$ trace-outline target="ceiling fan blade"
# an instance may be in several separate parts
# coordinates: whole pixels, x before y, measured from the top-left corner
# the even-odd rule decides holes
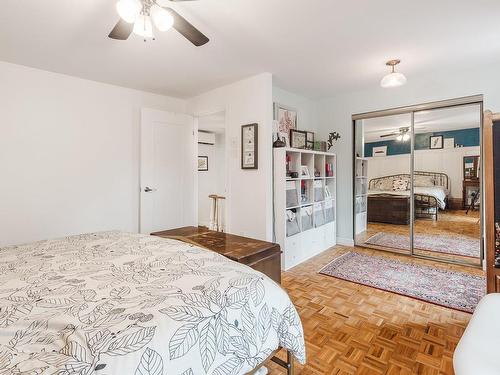
[[[126,22],[121,19],[120,19],[112,30],[108,36],[109,38],[119,40],[127,40],[131,33],[132,33],[134,25]]]
[[[171,8],[165,8],[171,13],[174,19],[174,23],[173,27],[193,44],[198,47],[206,44],[209,40],[208,38],[184,18],[174,10]]]
[[[380,135],[381,138],[385,137],[396,136],[394,135],[399,135],[399,133],[389,133],[391,134],[386,134]]]

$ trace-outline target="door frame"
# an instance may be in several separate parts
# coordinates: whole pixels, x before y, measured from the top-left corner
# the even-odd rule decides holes
[[[480,109],[480,166],[481,170],[480,187],[480,264],[476,265],[463,261],[451,259],[442,259],[420,254],[415,254],[413,250],[414,234],[414,199],[410,199],[410,254],[401,253],[401,255],[453,264],[464,265],[477,268],[483,268],[485,251],[484,244],[484,175],[483,140],[484,110],[484,96],[481,94],[477,95],[463,97],[412,105],[356,114],[351,115],[352,126],[353,130],[352,135],[352,191],[353,201],[352,206],[353,222],[353,239],[355,244],[356,233],[355,206],[355,187],[356,145],[356,121],[373,118],[404,114],[411,114],[411,131],[412,133],[410,161],[410,172],[413,176],[414,166],[414,141],[413,137],[415,113],[427,110],[441,109],[461,106],[466,105],[479,105]],[[413,184],[412,182],[410,195],[413,197]]]
[[[231,148],[227,117],[227,109],[225,106],[221,106],[208,110],[196,112],[193,115],[195,124],[196,140],[196,150],[198,150],[198,141],[199,119],[205,117],[219,113],[224,112],[224,130],[225,152],[225,182],[224,180],[226,195],[225,193],[226,198],[224,202],[224,212],[225,220],[224,225],[225,233],[230,233],[231,221],[230,213],[231,201],[230,173],[229,162],[231,159]],[[196,185],[196,218],[198,224],[199,222],[199,216],[198,209],[199,205],[198,194],[198,174],[197,172],[195,181]]]

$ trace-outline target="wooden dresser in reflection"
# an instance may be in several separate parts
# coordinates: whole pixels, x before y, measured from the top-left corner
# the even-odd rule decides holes
[[[211,250],[227,257],[232,260],[246,265],[265,274],[278,283],[281,283],[281,253],[280,246],[277,244],[244,237],[220,232],[213,231],[200,227],[190,226],[152,233],[150,235],[179,240],[189,243]]]

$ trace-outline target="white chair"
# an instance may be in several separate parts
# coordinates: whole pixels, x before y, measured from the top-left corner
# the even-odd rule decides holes
[[[486,295],[479,303],[466,329],[455,350],[453,360],[455,375],[500,375],[500,355],[499,351],[500,345],[500,293]]]

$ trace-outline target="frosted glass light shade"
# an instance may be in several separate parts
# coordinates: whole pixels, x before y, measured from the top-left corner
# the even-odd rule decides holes
[[[407,81],[406,77],[401,73],[393,72],[383,77],[380,84],[382,88],[387,88],[396,87],[404,85]]]
[[[150,8],[151,17],[156,27],[159,31],[166,31],[172,27],[174,23],[174,20],[172,16],[168,11],[161,7],[155,4]]]
[[[137,19],[134,25],[134,27],[133,32],[138,35],[145,38],[153,38],[154,36],[153,31],[153,27],[151,19],[151,17],[143,14],[141,14]]]
[[[139,15],[141,11],[142,7],[141,3],[137,0],[121,0],[116,3],[116,8],[119,15],[125,22],[130,23],[134,23]]]

